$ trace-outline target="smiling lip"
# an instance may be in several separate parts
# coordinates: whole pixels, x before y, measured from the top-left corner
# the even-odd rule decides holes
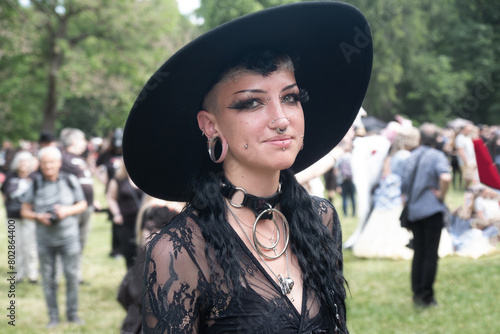
[[[270,144],[281,148],[290,146],[292,142],[292,137],[290,136],[276,136],[265,141],[265,142]]]

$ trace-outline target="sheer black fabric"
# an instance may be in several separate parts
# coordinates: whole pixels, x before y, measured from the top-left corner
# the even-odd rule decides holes
[[[282,295],[279,287],[227,222],[221,222],[227,225],[227,237],[238,239],[238,247],[234,251],[240,260],[242,292],[238,301],[225,280],[223,271],[217,264],[211,264],[206,254],[211,254],[211,249],[202,236],[195,211],[191,209],[183,212],[162,229],[149,246],[147,253],[145,267],[145,286],[143,300],[143,328],[145,333],[334,333],[333,329],[327,327],[326,314],[314,292],[304,288],[302,310],[297,310],[287,297]],[[313,197],[313,204],[322,218],[324,224],[332,234],[338,248],[341,249],[341,237],[340,224],[335,210],[329,201]],[[339,314],[345,315],[345,310],[339,310]]]

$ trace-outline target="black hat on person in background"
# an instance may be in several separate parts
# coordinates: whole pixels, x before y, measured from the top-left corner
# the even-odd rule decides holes
[[[204,97],[230,63],[234,63],[237,56],[253,50],[269,50],[287,54],[295,61],[295,77],[299,86],[309,92],[309,101],[303,104],[305,127],[304,148],[298,155],[292,169],[296,173],[308,167],[329,152],[341,140],[352,124],[360,108],[368,86],[372,65],[372,44],[370,28],[365,18],[360,11],[351,5],[340,2],[304,2],[274,7],[241,17],[211,30],[189,43],[168,59],[146,83],[131,110],[124,130],[123,147],[125,165],[130,176],[136,185],[151,196],[171,201],[184,201],[189,179],[201,168],[213,168],[214,163],[210,160],[207,150],[206,138],[202,136],[197,123],[196,113],[201,110]]]
[[[48,131],[42,131],[40,134],[38,142],[41,144],[48,143],[52,143],[56,141],[56,138],[52,132]]]

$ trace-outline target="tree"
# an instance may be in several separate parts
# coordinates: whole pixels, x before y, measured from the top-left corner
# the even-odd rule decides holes
[[[197,15],[204,19],[203,27],[196,27],[178,13],[176,0],[33,0],[27,5],[20,5],[18,0],[5,0],[0,12],[0,139],[37,139],[40,129],[57,130],[66,126],[77,126],[91,135],[103,135],[113,128],[124,125],[129,110],[145,82],[171,54],[198,34],[244,14],[299,0],[202,0]],[[370,114],[388,121],[396,114],[404,114],[417,122],[432,121],[442,125],[452,118],[461,117],[484,123],[500,123],[500,46],[500,2],[481,0],[424,0],[416,2],[397,0],[347,0],[365,13],[373,33],[374,61],[371,81],[363,106]]]
[[[34,19],[31,13],[26,13],[23,7],[15,1],[7,1],[0,11],[0,45],[2,45],[0,55],[0,140],[10,139],[16,141],[23,138],[28,139],[35,139],[35,134],[31,134],[32,130],[41,119],[40,100],[45,92],[38,84],[42,79],[42,75],[32,41],[39,37],[39,32],[34,23]]]
[[[196,12],[196,14],[204,19],[204,22],[202,27],[204,30],[208,30],[220,25],[221,24],[244,15],[252,13],[259,10],[287,3],[298,2],[298,0],[292,1],[294,0],[201,0],[201,6]]]
[[[24,28],[22,24],[12,25],[11,33],[17,36],[7,56],[3,58],[6,66],[0,66],[1,75],[8,77],[13,81],[18,80],[29,81],[31,89],[23,89],[23,98],[19,98],[12,104],[1,106],[12,119],[15,115],[24,115],[21,123],[30,125],[30,130],[24,129],[20,135],[32,138],[41,130],[53,131],[69,123],[78,115],[93,116],[92,121],[79,123],[90,127],[82,130],[92,135],[101,135],[108,132],[111,128],[124,125],[128,113],[143,85],[160,64],[170,56],[187,37],[191,38],[194,32],[188,21],[179,14],[175,0],[126,1],[106,0],[41,0],[31,1],[29,6],[21,6],[17,1],[9,0],[10,17],[2,15],[0,24],[4,27],[17,20],[29,22],[30,34],[22,34]],[[20,89],[8,90],[6,82],[0,82],[0,98],[5,101],[6,94],[20,93]],[[10,69],[13,63],[29,74],[27,78],[19,78],[20,72],[13,73]],[[4,128],[11,138],[15,134],[15,128]],[[24,105],[23,100],[30,101],[29,105]],[[30,120],[25,119],[27,115],[31,115]],[[22,49],[23,42],[28,46]],[[12,113],[13,106],[18,107]]]

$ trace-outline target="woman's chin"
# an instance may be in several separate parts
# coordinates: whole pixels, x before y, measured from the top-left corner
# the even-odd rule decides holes
[[[295,160],[295,155],[293,158],[283,159],[281,161],[277,161],[275,165],[277,167],[274,169],[279,170],[284,170],[289,168],[294,164]]]

